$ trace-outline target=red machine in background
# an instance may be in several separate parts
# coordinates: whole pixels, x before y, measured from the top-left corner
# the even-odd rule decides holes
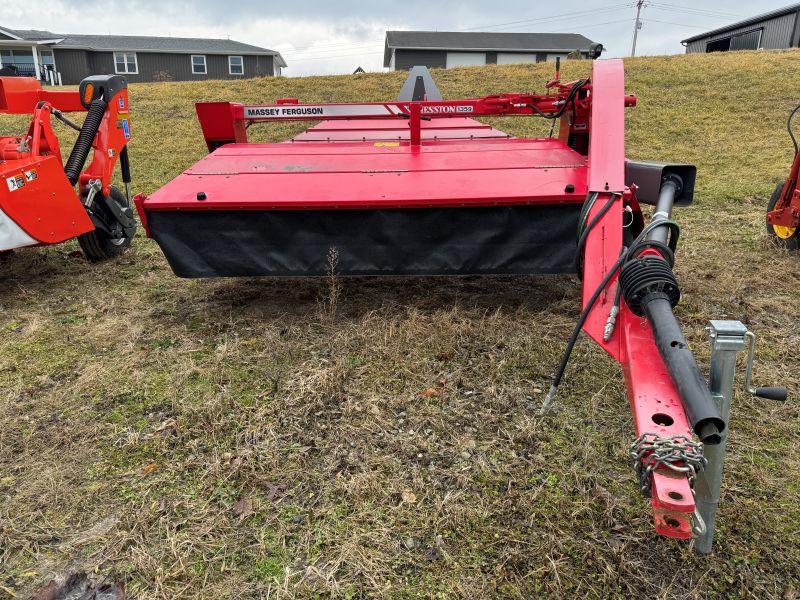
[[[86,257],[94,261],[119,255],[129,247],[135,234],[135,224],[130,199],[130,169],[127,146],[131,136],[127,84],[121,76],[94,76],[83,80],[78,91],[46,91],[34,78],[0,77],[0,114],[33,114],[28,130],[23,136],[0,136],[0,252],[28,246],[57,243],[77,237]],[[67,161],[63,160],[58,138],[52,128],[51,116],[79,132]],[[125,193],[111,186],[112,174],[119,159]],[[62,113],[84,111],[88,114],[80,127]],[[84,169],[91,150],[95,150],[90,164]]]
[[[656,531],[670,537],[689,538],[705,530],[695,504],[693,481],[704,466],[703,445],[721,444],[727,427],[672,312],[681,295],[672,270],[679,231],[670,217],[673,206],[692,202],[695,174],[694,166],[628,161],[624,152],[624,109],[637,101],[625,93],[622,61],[596,61],[591,80],[548,82],[546,94],[501,94],[462,100],[443,101],[426,70],[415,67],[397,101],[357,104],[300,104],[295,98],[251,107],[233,102],[197,103],[197,112],[210,154],[150,196],[136,196],[137,211],[148,234],[158,242],[176,274],[183,277],[325,275],[328,248],[337,248],[339,275],[379,275],[579,273],[583,281],[583,310],[543,407],[545,413],[556,392],[577,336],[582,329],[623,366],[637,438],[629,453],[642,490],[652,501]],[[536,116],[552,120],[556,138],[518,139],[472,118],[480,116]],[[314,120],[322,121],[284,144],[247,143],[247,128],[256,122]],[[647,226],[639,203],[655,205],[654,217]]]
[[[794,146],[794,158],[789,175],[785,182],[777,186],[767,207],[766,224],[768,234],[781,246],[791,250],[800,250],[800,190],[798,186],[800,175],[800,154],[797,141],[792,128],[792,121],[794,117],[800,110],[800,104],[790,113],[787,123],[787,129]]]

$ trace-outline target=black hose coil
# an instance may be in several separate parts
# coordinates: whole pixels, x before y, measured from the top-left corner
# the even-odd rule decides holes
[[[106,111],[107,103],[101,99],[95,99],[91,104],[87,115],[65,167],[65,173],[73,187],[77,183],[86,161],[90,152],[99,128]]]

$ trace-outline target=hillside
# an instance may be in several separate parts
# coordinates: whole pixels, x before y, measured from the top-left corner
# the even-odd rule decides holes
[[[342,279],[333,305],[328,280],[187,280],[174,277],[155,243],[139,235],[133,250],[116,262],[90,266],[76,255],[77,244],[22,251],[0,261],[0,596],[27,598],[59,569],[82,568],[125,580],[129,598],[383,597],[800,598],[800,359],[800,256],[775,249],[764,233],[763,216],[768,197],[789,169],[792,149],[784,127],[787,114],[799,101],[800,50],[643,58],[626,60],[627,89],[640,99],[627,113],[627,156],[696,163],[699,173],[695,204],[674,214],[683,228],[676,268],[684,296],[677,312],[704,370],[710,354],[703,329],[709,318],[740,319],[759,335],[756,382],[789,387],[791,400],[783,405],[750,398],[737,388],[714,557],[698,558],[688,545],[654,535],[649,502],[641,497],[626,457],[633,430],[620,368],[585,338],[578,345],[559,398],[564,410],[545,420],[536,411],[578,312],[580,283],[574,277],[511,277]],[[404,81],[403,73],[358,76],[134,85],[132,161],[136,192],[155,190],[206,153],[193,105],[196,100],[270,101],[291,96],[308,102],[390,100]],[[445,98],[542,89],[552,64],[434,71]],[[545,123],[523,118],[491,121],[514,135],[546,135]],[[250,129],[254,139],[282,141],[303,125],[271,124]],[[565,63],[564,78],[588,76],[589,62]],[[0,132],[19,130],[19,119],[0,119]]]

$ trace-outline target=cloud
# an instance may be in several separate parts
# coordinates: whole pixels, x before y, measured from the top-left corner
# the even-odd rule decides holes
[[[261,0],[201,0],[190,2],[182,0],[142,0],[126,3],[108,0],[49,0],[43,3],[24,0],[4,0],[0,26],[23,29],[46,29],[61,33],[86,33],[229,38],[281,51],[289,65],[286,75],[341,73],[352,72],[358,65],[370,70],[381,70],[384,36],[387,29],[459,30],[464,29],[490,29],[496,31],[556,31],[581,33],[605,45],[609,56],[624,56],[629,53],[635,13],[632,0],[563,0],[555,5],[544,5],[525,0],[507,0],[501,5],[481,0],[405,0],[401,2],[367,2],[355,0],[285,0],[279,3],[268,3]],[[758,7],[743,0],[692,2],[686,0],[649,0],[643,11],[644,26],[640,32],[637,50],[639,54],[683,53],[680,41],[688,36],[784,5],[785,0],[760,1]]]

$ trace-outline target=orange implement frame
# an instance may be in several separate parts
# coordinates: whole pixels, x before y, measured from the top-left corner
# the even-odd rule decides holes
[[[23,114],[32,112],[39,102],[47,102],[60,111],[69,112],[78,112],[86,110],[81,103],[79,94],[74,91],[52,91],[43,89],[36,79],[25,77],[0,77],[0,113],[11,114]]]
[[[26,133],[20,136],[0,136],[0,221],[6,222],[6,231],[15,231],[14,235],[0,236],[0,250],[8,250],[23,246],[58,243],[94,230],[96,226],[83,204],[80,196],[91,186],[97,186],[105,197],[110,196],[112,174],[118,159],[130,139],[128,92],[124,84],[112,94],[102,83],[111,78],[89,78],[95,82],[81,84],[81,91],[52,91],[43,89],[36,79],[24,77],[0,77],[0,114],[33,114]],[[76,164],[74,181],[78,186],[78,193],[65,172],[65,162],[58,139],[52,127],[52,116],[64,112],[87,112],[89,105],[103,97],[106,111],[97,114],[90,133],[83,132],[85,139],[81,159],[92,153],[88,166],[83,169],[83,161],[74,159],[75,149],[70,158]]]

